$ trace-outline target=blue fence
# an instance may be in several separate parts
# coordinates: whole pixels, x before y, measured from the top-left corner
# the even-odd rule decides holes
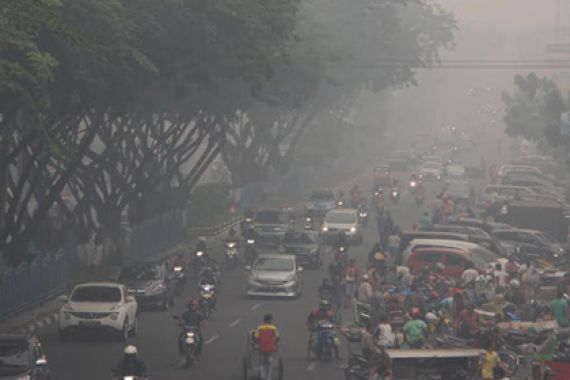
[[[157,254],[182,242],[185,236],[186,224],[184,211],[180,210],[174,210],[166,214],[149,220],[136,227],[132,232],[131,237],[131,256],[137,258],[147,258]]]
[[[71,263],[75,256],[75,252],[60,251],[56,253],[38,255],[34,260],[29,263],[22,264],[16,268],[7,270],[1,275],[0,282],[0,319],[36,305],[61,293],[66,290],[69,284]]]

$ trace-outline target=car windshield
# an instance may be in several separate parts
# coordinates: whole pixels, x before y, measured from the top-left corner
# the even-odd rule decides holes
[[[329,191],[313,191],[310,198],[311,200],[320,201],[334,201],[334,196],[333,192]]]
[[[13,376],[21,374],[30,366],[30,358],[28,350],[28,344],[26,340],[22,339],[6,339],[4,340],[0,340],[0,377],[9,376]]]
[[[539,232],[541,233],[536,233],[536,236],[543,242],[549,244],[558,244],[558,242],[550,235],[545,233]]]
[[[429,169],[438,169],[440,168],[440,164],[435,162],[425,162],[423,165],[424,168]]]
[[[282,222],[282,212],[278,211],[261,211],[256,214],[255,221],[256,223],[269,224],[281,224]]]
[[[260,257],[256,262],[253,269],[255,270],[272,271],[294,271],[294,263],[292,259],[286,258],[274,258]]]
[[[357,220],[357,216],[353,213],[349,213],[336,212],[327,214],[325,219],[325,223],[330,223],[351,224],[356,224]]]
[[[283,244],[315,244],[315,241],[313,237],[309,233],[297,232],[289,232],[284,235],[283,242]]]
[[[155,265],[146,265],[144,266],[124,267],[121,271],[119,278],[120,282],[150,281],[159,279],[160,269]]]
[[[71,302],[97,302],[112,303],[116,303],[121,301],[121,292],[118,287],[104,286],[84,286],[86,287],[81,287],[75,290],[71,298]]]
[[[470,191],[470,187],[468,183],[464,181],[449,181],[448,183],[447,192],[454,193],[459,193],[464,194],[462,193],[467,193]]]
[[[478,266],[485,266],[492,262],[498,261],[498,256],[489,250],[483,247],[479,246],[471,249],[471,257],[474,263]]]

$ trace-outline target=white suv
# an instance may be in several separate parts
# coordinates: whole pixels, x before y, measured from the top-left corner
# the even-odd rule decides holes
[[[363,233],[361,229],[361,224],[359,218],[358,210],[354,209],[336,209],[328,212],[325,217],[321,229],[321,237],[325,240],[331,240],[337,237],[340,232],[344,232],[347,239],[353,242],[361,242],[363,237]]]
[[[130,296],[125,286],[115,283],[84,283],[76,286],[69,297],[63,296],[65,303],[60,310],[59,319],[59,336],[64,341],[72,331],[105,330],[117,334],[122,341],[127,340],[129,334],[135,335],[137,331],[137,312],[138,306],[134,297]]]

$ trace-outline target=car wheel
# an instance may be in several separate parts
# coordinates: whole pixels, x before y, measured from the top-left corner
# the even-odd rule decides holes
[[[128,340],[129,334],[129,323],[128,318],[125,318],[122,329],[118,332],[118,337],[121,342],[124,342]]]
[[[139,317],[135,316],[134,322],[132,327],[130,331],[130,336],[136,336],[138,332],[138,318]]]

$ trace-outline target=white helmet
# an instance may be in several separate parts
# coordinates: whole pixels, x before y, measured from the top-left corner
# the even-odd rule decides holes
[[[519,280],[515,279],[514,279],[512,280],[511,280],[509,284],[511,288],[516,289],[520,288],[521,285]]]
[[[125,355],[136,355],[137,353],[137,348],[135,346],[131,345],[125,347],[124,352]]]
[[[434,322],[437,320],[437,316],[432,312],[427,312],[425,316],[425,321],[429,323]]]
[[[206,238],[205,236],[201,236],[198,238],[199,242],[204,242],[204,243],[206,242]]]

